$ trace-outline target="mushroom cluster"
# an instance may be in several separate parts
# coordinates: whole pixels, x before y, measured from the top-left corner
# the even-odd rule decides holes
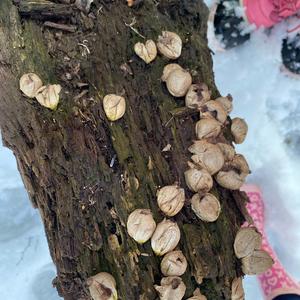
[[[43,106],[52,110],[56,110],[60,99],[59,95],[61,91],[61,86],[58,84],[53,84],[43,85],[42,81],[39,76],[34,73],[28,73],[23,75],[20,79],[19,84],[20,89],[23,93],[23,94],[29,98],[36,98],[39,104]]]
[[[262,242],[262,236],[255,227],[244,227],[239,230],[235,238],[234,244],[234,248],[235,254],[237,258],[241,259],[243,273],[249,275],[257,275],[262,273],[266,271],[271,268],[274,262],[271,256],[265,251],[261,250]]]
[[[231,190],[238,190],[243,185],[250,170],[246,160],[243,155],[237,154],[231,143],[225,143],[223,131],[230,129],[232,141],[237,144],[242,143],[245,139],[248,129],[246,122],[241,118],[228,119],[233,107],[231,95],[212,99],[212,93],[204,82],[194,82],[190,72],[177,63],[170,63],[164,67],[161,81],[165,83],[168,92],[174,97],[185,97],[185,107],[199,112],[199,119],[195,127],[196,139],[188,149],[191,154],[191,162],[187,163],[189,168],[184,174],[187,187],[194,193],[190,201],[192,210],[199,219],[204,222],[216,222],[221,212],[221,205],[217,195],[212,191],[215,180],[223,188]],[[181,251],[175,250],[180,238],[180,231],[178,225],[173,221],[164,219],[156,228],[151,238],[151,246],[156,255],[165,255],[161,264],[161,270],[164,276],[160,286],[154,286],[160,295],[160,299],[182,299],[185,287],[180,277],[186,269],[186,261]],[[134,48],[136,54],[148,64],[154,60],[158,52],[171,60],[180,58],[182,50],[182,41],[176,33],[164,31],[158,39],[156,46],[152,40],[148,40],[145,44],[137,43]],[[257,258],[263,256],[259,249],[261,242],[258,235],[254,236],[253,232],[249,233],[243,230],[238,236],[234,246],[237,256],[242,259],[244,272],[250,273],[255,271],[249,269],[254,260],[258,266]],[[185,204],[185,194],[184,189],[175,184],[161,188],[157,193],[157,203],[164,216],[172,217],[178,214]],[[236,295],[240,294],[240,281],[236,280],[233,284],[235,290],[239,290]],[[199,291],[191,299],[206,299]],[[175,295],[171,286],[176,286],[177,292]],[[154,229],[149,225],[148,234]],[[247,246],[243,248],[247,242]]]
[[[181,300],[184,296],[186,290],[186,286],[180,277],[184,274],[187,268],[187,260],[181,250],[174,250],[178,245],[181,236],[179,226],[175,221],[165,218],[156,225],[151,212],[149,209],[135,209],[129,216],[127,222],[127,233],[137,242],[142,244],[151,239],[151,246],[154,253],[158,256],[163,256],[161,263],[161,271],[164,277],[161,280],[160,285],[156,285],[154,286],[162,300],[167,300],[176,299]],[[183,207],[185,202],[185,194],[184,189],[179,187],[177,183],[172,185],[165,186],[157,190],[157,204],[162,213],[167,217],[172,217],[179,213]]]

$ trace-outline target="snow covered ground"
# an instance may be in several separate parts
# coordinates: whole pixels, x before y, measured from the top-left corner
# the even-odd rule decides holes
[[[265,196],[267,219],[267,227],[272,243],[284,265],[300,281],[300,217],[300,171],[300,81],[286,77],[279,71],[280,63],[280,50],[281,40],[285,30],[284,26],[280,26],[268,36],[262,31],[258,31],[252,35],[252,40],[237,49],[222,53],[217,53],[214,57],[214,67],[217,85],[223,94],[232,93],[234,100],[234,110],[232,115],[245,118],[250,126],[248,138],[243,145],[238,146],[238,150],[248,158],[252,171],[249,181],[260,184]],[[49,255],[42,225],[37,211],[32,209],[18,173],[13,155],[1,146],[0,154],[0,300],[51,300],[60,299],[52,287],[51,282],[55,275],[55,271]],[[263,300],[255,277],[248,276],[245,281],[246,291],[246,300]]]
[[[41,221],[37,211],[33,209],[28,198],[16,166],[15,158],[10,151],[2,147],[0,149],[0,300],[55,300],[62,299],[57,296],[56,290],[52,288],[51,282],[55,275],[55,270],[51,261],[45,236]]]

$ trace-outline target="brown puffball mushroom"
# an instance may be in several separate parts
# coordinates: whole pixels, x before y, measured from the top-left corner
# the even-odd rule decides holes
[[[223,107],[220,103],[214,100],[211,100],[207,102],[200,108],[200,118],[210,118],[215,119],[221,123],[221,124],[225,123],[225,122],[227,118],[227,113]]]
[[[197,288],[194,292],[192,297],[191,297],[185,300],[207,300],[207,298],[203,295],[201,293],[199,288]]]
[[[161,79],[164,82],[166,82],[167,79],[172,72],[178,69],[180,70],[184,70],[183,69],[179,64],[171,63],[173,64],[169,64],[164,67],[163,72]]]
[[[236,153],[234,148],[230,145],[223,143],[218,143],[216,144],[220,149],[226,162],[231,161],[234,157]]]
[[[200,109],[201,106],[210,100],[211,96],[211,92],[208,88],[208,86],[204,83],[200,83],[196,84],[192,84],[189,89],[186,95],[185,100],[185,105],[190,108],[195,108]]]
[[[211,176],[208,171],[204,169],[191,168],[184,173],[186,183],[190,190],[196,192],[206,193],[211,190],[211,189],[213,185],[213,180]]]
[[[155,231],[156,225],[151,212],[150,209],[135,209],[129,216],[127,222],[127,229],[129,236],[130,236],[137,242],[141,244],[142,244],[149,240]]]
[[[220,185],[225,188],[232,190],[238,190],[244,183],[247,176],[250,172],[247,162],[243,156],[239,154],[236,154],[232,160],[224,164],[223,168],[219,171],[215,177],[215,178],[219,185]]]
[[[177,68],[171,72],[167,78],[166,83],[167,88],[171,95],[175,97],[181,97],[185,96],[188,90],[192,83],[192,78],[189,72],[183,69],[181,69]]]
[[[56,109],[60,99],[59,95],[61,91],[61,86],[58,84],[53,84],[55,85],[51,85],[43,86],[37,91],[35,96],[37,101],[43,106],[52,110],[54,110]]]
[[[207,193],[202,197],[198,194],[196,194],[192,197],[191,202],[191,207],[194,212],[199,219],[205,222],[215,222],[218,218],[220,214],[221,210],[221,206],[219,201],[213,194]]]
[[[24,94],[26,96],[30,98],[34,98],[35,97],[37,92],[43,85],[43,84],[39,76],[34,73],[26,73],[28,74],[24,74],[20,79],[19,84],[20,89]]]
[[[116,282],[114,278],[111,274],[104,272],[102,272],[88,278],[87,281],[86,280],[90,293],[90,294],[93,300],[116,300],[118,299],[116,287]]]
[[[148,64],[154,60],[156,58],[157,54],[157,50],[155,42],[152,40],[147,40],[145,44],[139,42],[135,44],[134,49],[135,53]]]
[[[163,220],[163,221],[158,224],[154,233],[151,238],[151,246],[153,250],[156,255],[161,256],[175,249],[175,248],[178,244],[180,239],[180,230],[177,224],[177,223],[171,221],[166,219]]]
[[[170,59],[176,59],[180,57],[182,49],[182,41],[178,34],[171,32],[167,31],[163,31],[162,33],[163,34],[158,37],[157,46],[159,52],[165,56]]]
[[[243,300],[245,299],[245,295],[242,282],[242,277],[238,277],[240,278],[235,278],[232,283],[232,293],[231,300]]]
[[[273,259],[271,257],[266,251],[262,250],[255,250],[252,254],[241,259],[242,265],[242,270],[244,274],[251,275],[258,275],[265,272],[266,271],[270,268],[271,268],[274,263]]]
[[[204,140],[196,140],[198,141],[194,141],[193,145],[192,145],[187,149],[193,154],[195,154],[190,158],[199,166],[205,169],[212,175],[216,173],[223,167],[224,163],[224,158],[223,154],[221,150],[217,145],[213,144],[210,143]]]
[[[205,118],[207,119],[202,119],[197,122],[196,125],[196,134],[198,139],[212,138],[216,137],[220,134],[221,130],[221,123],[214,119],[210,119]]]
[[[160,209],[163,212],[168,216],[173,216],[177,214],[182,208],[184,206],[185,198],[185,193],[183,188],[181,188],[177,185],[170,185],[162,188],[158,190],[157,195],[157,202]]]
[[[161,262],[161,271],[164,276],[182,276],[185,272],[187,268],[187,261],[184,255],[183,255],[182,251],[178,250],[177,251],[173,251],[166,254],[163,258]]]
[[[258,232],[256,228],[252,227],[244,227],[239,230],[235,238],[234,245],[234,250],[237,258],[242,258],[252,254],[254,250],[258,250],[261,248],[262,242],[262,235]]]
[[[231,132],[234,138],[234,142],[237,144],[239,144],[243,143],[246,137],[248,130],[248,126],[244,119],[238,118],[234,118],[233,120],[232,118],[231,131]]]
[[[172,276],[168,277],[165,277],[161,279],[161,281],[160,286],[156,285],[154,287],[158,293],[159,295],[159,299],[162,300],[179,300],[183,299],[186,290],[186,286],[185,285],[180,277]]]
[[[103,102],[103,106],[105,113],[107,117],[110,121],[115,121],[121,118],[122,118],[125,113],[126,109],[126,102],[124,97],[117,95],[113,94],[109,94],[104,97]]]
[[[233,108],[232,97],[229,93],[226,97],[220,97],[214,100],[220,103],[223,107],[227,113],[227,114],[231,113],[231,112]]]
[[[234,170],[224,171],[221,170],[216,176],[215,178],[219,185],[220,185],[225,188],[232,190],[237,190],[241,188],[241,187],[245,182],[245,178],[246,177],[242,176],[235,171]]]
[[[245,176],[245,177],[250,174],[250,171],[249,166],[245,158],[242,154],[236,154],[229,164],[231,164],[229,165],[239,171],[239,173]]]

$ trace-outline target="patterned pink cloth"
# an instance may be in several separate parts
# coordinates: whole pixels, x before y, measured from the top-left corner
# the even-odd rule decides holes
[[[241,190],[245,191],[248,195],[250,202],[246,205],[249,213],[253,219],[254,223],[258,230],[262,233],[263,237],[262,249],[266,251],[270,254],[274,261],[273,267],[264,273],[258,276],[259,280],[265,296],[265,299],[270,300],[277,296],[289,293],[300,295],[300,285],[295,282],[289,275],[285,270],[275,253],[269,244],[266,236],[264,230],[264,206],[261,192],[259,188],[253,185],[244,185]]]
[[[300,0],[241,0],[243,3],[243,5],[246,9],[246,16],[250,24],[255,24],[257,27],[262,26],[267,27],[271,27],[275,24],[278,23],[289,16],[296,14],[300,7]]]

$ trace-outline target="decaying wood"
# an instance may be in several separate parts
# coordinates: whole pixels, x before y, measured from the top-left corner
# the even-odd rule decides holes
[[[36,19],[64,19],[69,18],[72,14],[73,10],[71,4],[60,4],[45,0],[20,0],[18,4],[19,12],[23,17],[28,17]]]
[[[159,212],[155,197],[158,188],[176,182],[185,189],[189,199],[192,195],[186,187],[183,176],[189,157],[188,148],[196,137],[194,128],[197,117],[193,114],[185,114],[172,118],[173,112],[184,105],[184,100],[172,98],[160,80],[163,68],[170,61],[160,56],[148,66],[134,54],[133,47],[136,42],[143,41],[142,36],[156,40],[161,31],[166,29],[178,33],[184,42],[183,53],[177,62],[192,72],[194,81],[205,81],[213,92],[213,97],[220,96],[214,84],[211,59],[206,38],[207,9],[202,1],[182,0],[140,1],[138,6],[131,8],[122,0],[111,1],[101,0],[94,1],[92,15],[88,16],[77,10],[72,12],[72,24],[79,29],[74,33],[66,33],[41,26],[46,17],[56,15],[65,19],[72,11],[67,5],[45,1],[21,1],[18,6],[21,16],[27,16],[21,21],[17,6],[12,5],[12,0],[0,0],[0,41],[5,47],[0,47],[0,125],[4,144],[14,152],[26,188],[35,207],[39,209],[44,223],[51,255],[57,268],[57,277],[54,282],[59,294],[67,300],[81,300],[90,299],[85,279],[99,272],[110,272],[116,280],[119,298],[123,300],[158,299],[153,284],[159,284],[162,277],[160,270],[160,259],[153,254],[149,243],[139,245],[127,235],[125,225],[129,214],[136,208],[151,208],[157,223],[163,219],[163,215]],[[237,192],[231,193],[214,183],[214,191],[221,203],[222,212],[217,222],[209,224],[203,222],[195,216],[188,205],[172,219],[177,221],[181,230],[180,249],[188,260],[188,269],[182,278],[187,286],[186,297],[190,297],[198,286],[208,299],[231,299],[231,281],[241,274],[239,263],[234,254],[233,245],[236,233],[244,219],[241,213],[245,198]],[[40,76],[44,83],[59,83],[64,88],[58,110],[53,112],[42,107],[36,101],[23,97],[18,88],[18,79],[26,72],[34,72]],[[123,118],[111,124],[106,118],[102,106],[102,98],[111,92],[125,96],[128,107]],[[167,144],[171,145],[170,151],[161,151]],[[43,16],[39,22],[38,14]]]
[[[61,24],[48,21],[45,21],[43,25],[47,27],[55,28],[56,29],[69,32],[74,32],[72,33],[76,32],[76,26]]]

